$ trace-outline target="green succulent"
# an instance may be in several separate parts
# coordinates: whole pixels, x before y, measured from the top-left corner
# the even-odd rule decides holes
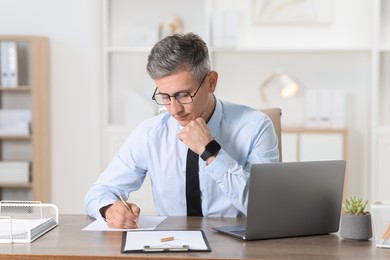
[[[364,204],[362,198],[352,197],[349,198],[345,199],[345,203],[344,201],[343,206],[344,211],[348,214],[355,215],[366,215],[365,208],[368,202],[367,200]]]

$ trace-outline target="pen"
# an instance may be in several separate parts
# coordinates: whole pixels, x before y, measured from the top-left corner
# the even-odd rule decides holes
[[[161,237],[160,242],[164,242],[173,241],[174,239],[174,237],[164,237],[166,238],[162,238]]]
[[[381,239],[382,241],[387,240],[390,236],[390,223],[389,223],[386,229],[383,233]]]
[[[121,201],[130,212],[132,212],[131,208],[129,206],[125,200],[123,198],[121,194],[120,193],[119,197]],[[136,220],[137,228],[139,228],[140,227],[138,222]]]

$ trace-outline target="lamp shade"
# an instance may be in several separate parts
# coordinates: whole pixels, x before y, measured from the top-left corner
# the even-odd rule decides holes
[[[263,81],[260,87],[260,92],[261,100],[266,103],[268,103],[268,99],[265,93],[265,88],[272,84],[270,83],[276,81],[277,85],[277,86],[281,88],[280,92],[280,96],[283,98],[289,98],[295,96],[299,90],[299,86],[288,74],[284,73],[275,73],[273,74],[272,74]]]

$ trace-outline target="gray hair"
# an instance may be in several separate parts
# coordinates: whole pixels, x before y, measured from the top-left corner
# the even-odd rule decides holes
[[[173,74],[177,71],[183,69],[191,72],[194,79],[200,82],[205,75],[210,71],[210,63],[208,49],[206,44],[198,35],[191,33],[186,34],[176,34],[164,38],[155,44],[150,53],[148,58],[147,69],[148,74],[152,79],[156,79]]]

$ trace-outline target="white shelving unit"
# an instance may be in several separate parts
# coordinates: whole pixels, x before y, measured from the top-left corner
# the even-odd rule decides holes
[[[162,2],[154,0],[141,1],[127,0],[102,0],[102,11],[103,103],[104,119],[103,132],[103,167],[108,163],[133,128],[142,120],[157,113],[157,108],[151,100],[155,85],[146,72],[147,57],[151,47],[158,38],[157,33],[160,24],[170,16],[178,16],[183,20],[184,32],[192,31],[204,38],[209,45],[213,68],[220,74],[216,95],[222,99],[259,108],[267,106],[261,102],[259,95],[259,87],[262,81],[272,73],[282,71],[291,75],[300,83],[303,91],[293,100],[282,100],[272,96],[272,103],[268,106],[281,107],[283,112],[282,123],[286,127],[301,127],[303,123],[304,108],[303,90],[313,88],[327,88],[342,89],[346,94],[347,109],[345,130],[348,134],[348,147],[341,147],[343,151],[348,150],[348,159],[349,183],[351,195],[369,196],[369,177],[374,168],[370,162],[370,151],[379,148],[373,144],[378,136],[374,132],[388,133],[382,127],[390,123],[390,105],[385,100],[390,100],[390,77],[383,72],[390,67],[390,4],[384,0],[363,0],[358,3],[352,0],[329,1],[333,9],[333,15],[330,24],[291,25],[253,25],[251,18],[252,1],[210,0],[167,0]],[[237,14],[237,45],[233,48],[213,47],[212,15],[214,10],[231,9]],[[374,35],[381,36],[380,43],[373,43],[372,30],[378,30]],[[382,17],[380,21],[373,22],[373,14]],[[382,111],[379,117],[374,118],[375,111]],[[381,183],[372,183],[371,191],[375,187]],[[379,87],[379,83],[387,85],[387,88]],[[380,105],[375,102],[385,98]],[[368,100],[372,97],[372,106]],[[337,154],[345,154],[339,150]],[[373,9],[372,13],[366,11]]]
[[[371,107],[371,136],[372,140],[371,147],[371,159],[370,178],[367,180],[371,182],[371,194],[372,201],[383,200],[390,200],[390,189],[387,187],[390,182],[390,160],[389,162],[390,154],[390,1],[384,0],[375,0],[373,3],[373,31],[372,58],[372,77],[371,82],[372,86]]]

